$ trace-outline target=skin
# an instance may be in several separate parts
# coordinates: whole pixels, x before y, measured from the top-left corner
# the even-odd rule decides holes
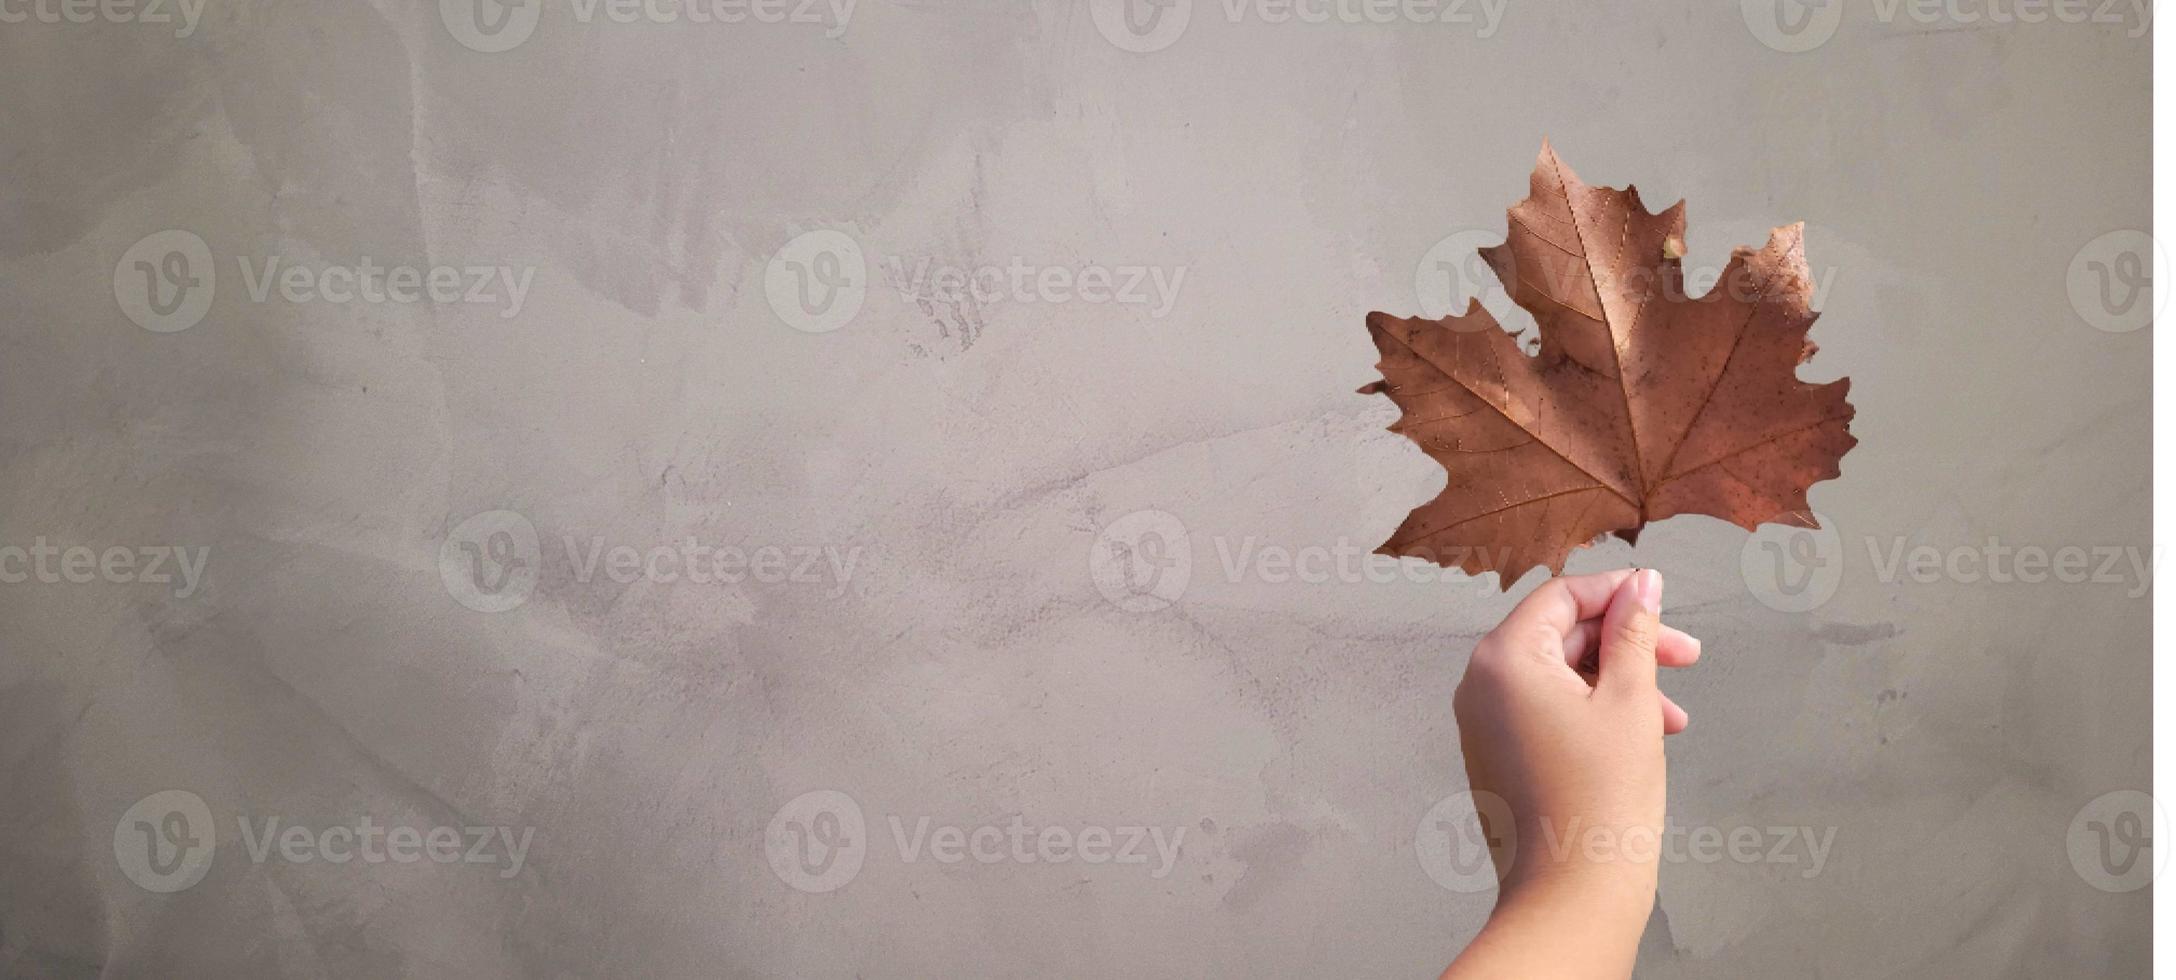
[[[1563,980],[1631,977],[1639,940],[1654,902],[1666,798],[1665,735],[1684,730],[1690,719],[1657,688],[1657,667],[1687,667],[1699,659],[1700,641],[1660,623],[1661,577],[1656,571],[1629,569],[1550,580],[1527,597],[1477,646],[1453,701],[1470,783],[1477,801],[1502,800],[1512,828],[1487,827],[1500,882],[1498,901],[1485,927],[1442,975],[1448,980],[1506,977]]]

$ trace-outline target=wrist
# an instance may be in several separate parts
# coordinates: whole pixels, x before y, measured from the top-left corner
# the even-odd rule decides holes
[[[1597,874],[1588,869],[1506,881],[1487,923],[1444,977],[1630,977],[1652,905],[1654,889],[1622,874]]]
[[[1661,849],[1661,820],[1649,822],[1577,815],[1566,819],[1543,817],[1518,823],[1503,888],[1506,893],[1545,882],[1552,891],[1575,891],[1636,908],[1643,918],[1652,904],[1657,887]]]
[[[1657,870],[1654,865],[1584,862],[1556,862],[1524,869],[1503,881],[1499,894],[1498,909],[1509,906],[1544,906],[1575,910],[1580,920],[1595,925],[1619,925],[1638,935],[1651,913],[1657,890]]]

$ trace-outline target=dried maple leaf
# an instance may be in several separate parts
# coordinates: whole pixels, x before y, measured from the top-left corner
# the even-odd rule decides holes
[[[1510,209],[1508,241],[1479,251],[1516,301],[1539,323],[1538,351],[1529,355],[1476,300],[1464,314],[1430,320],[1371,313],[1366,323],[1379,350],[1383,379],[1360,390],[1388,394],[1403,412],[1391,429],[1408,436],[1450,473],[1445,491],[1413,511],[1378,553],[1422,558],[1475,575],[1496,570],[1504,590],[1536,564],[1560,574],[1570,551],[1612,531],[1631,542],[1647,522],[1685,513],[1709,514],[1751,530],[1764,521],[1813,526],[1805,496],[1811,484],[1840,475],[1840,458],[1854,446],[1847,378],[1816,386],[1799,380],[1796,367],[1813,356],[1810,271],[1803,257],[1801,224],[1777,228],[1761,250],[1740,247],[1707,295],[1688,298],[1683,285],[1683,201],[1658,214],[1647,213],[1635,190],[1586,187],[1544,142],[1527,199]]]

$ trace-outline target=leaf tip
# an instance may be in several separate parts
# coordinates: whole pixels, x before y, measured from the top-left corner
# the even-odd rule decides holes
[[[1562,162],[1549,139],[1544,135],[1536,160],[1537,170],[1550,169],[1562,166]]]

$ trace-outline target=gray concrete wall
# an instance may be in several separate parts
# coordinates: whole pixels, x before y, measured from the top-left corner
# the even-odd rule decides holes
[[[1810,379],[1850,375],[1861,444],[1812,498],[1834,534],[1797,540],[1688,517],[1577,554],[1573,571],[1649,563],[1668,575],[1667,619],[1706,638],[1705,663],[1665,683],[1695,720],[1671,745],[1673,825],[1682,830],[1641,960],[1643,977],[2138,976],[2146,967],[2149,864],[2125,864],[2149,771],[2148,577],[2128,564],[2149,542],[2149,311],[2125,303],[2149,217],[2148,38],[2129,5],[2058,9],[2041,23],[1839,0],[1790,34],[1764,2],[1330,7],[1324,24],[1209,0],[1162,8],[954,0],[724,9],[780,18],[658,23],[638,8],[533,0],[480,27],[471,0],[172,0],[155,10],[6,3],[0,54],[0,546],[0,736],[0,973],[30,976],[1421,976],[1441,968],[1489,907],[1451,860],[1463,778],[1448,701],[1471,643],[1524,591],[1359,563],[1443,472],[1390,432],[1362,316],[1447,302],[1465,249],[1496,241],[1544,136],[1593,184],[1636,182],[1653,206],[1689,197],[1691,268],[1800,219],[1823,294]]]

